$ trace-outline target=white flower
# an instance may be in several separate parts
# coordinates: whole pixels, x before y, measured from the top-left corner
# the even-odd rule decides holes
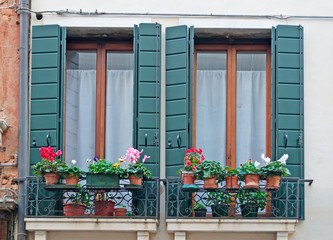
[[[88,158],[87,160],[86,158],[86,163],[91,163],[92,160]]]
[[[265,166],[266,165],[271,162],[271,159],[269,157],[265,157],[263,152],[261,155],[261,159],[265,162]]]
[[[283,164],[286,164],[286,160],[288,159],[289,155],[287,154],[285,154],[278,160],[277,161]]]
[[[257,161],[256,162],[255,160],[254,165],[257,169],[260,164],[258,161]]]
[[[73,159],[72,161],[71,159],[71,164],[74,165],[78,162],[77,161]]]

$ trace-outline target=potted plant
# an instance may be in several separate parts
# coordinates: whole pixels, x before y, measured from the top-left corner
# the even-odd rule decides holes
[[[94,160],[88,159],[87,158],[87,163],[89,163],[88,167],[89,171],[86,175],[86,184],[88,187],[109,188],[119,188],[119,178],[124,174],[124,170],[121,168],[119,163],[113,163],[103,159],[94,158]]]
[[[223,171],[223,175],[221,175],[221,178],[225,178],[226,182],[225,187],[227,190],[235,189],[239,189],[240,187],[238,183],[239,177],[238,179],[239,170],[238,168],[232,169],[228,166],[227,165]]]
[[[250,158],[249,161],[246,163],[241,165],[240,170],[241,178],[245,180],[245,184],[244,188],[253,189],[259,188],[259,182],[261,174],[261,170],[257,168],[260,164],[260,163],[256,161],[253,164],[253,162]]]
[[[69,197],[69,200],[70,202],[65,203],[63,207],[64,215],[65,216],[83,216],[85,211],[86,207],[90,206],[90,195],[86,192],[84,190],[80,190],[77,194],[74,194]]]
[[[178,173],[182,173],[183,185],[183,187],[197,187],[197,185],[194,185],[195,177],[195,173],[193,172],[197,170],[197,165],[202,163],[203,162],[205,158],[202,154],[202,149],[197,149],[193,148],[191,149],[186,150],[184,160],[184,167],[177,172]]]
[[[236,196],[237,200],[237,201],[240,205],[242,217],[257,217],[258,212],[259,208],[260,210],[264,210],[268,199],[268,194],[264,192],[263,192],[258,189],[254,191],[250,191],[244,189],[240,189]]]
[[[197,173],[198,178],[204,180],[204,188],[216,188],[218,187],[217,183],[218,175],[219,177],[223,169],[219,162],[215,161],[204,161],[197,165],[195,172],[196,175]]]
[[[191,211],[191,212],[195,211],[194,212],[195,217],[206,217],[207,209],[205,204],[198,203],[196,202],[193,206],[192,210]]]
[[[129,179],[131,184],[138,185],[142,185],[142,180],[143,178],[147,179],[152,177],[152,175],[150,171],[144,166],[144,162],[151,156],[144,155],[143,160],[142,158],[142,163],[139,162],[140,157],[143,150],[139,151],[139,150],[133,148],[129,148],[126,153],[127,154],[119,159],[120,162],[125,162],[128,156],[128,159],[130,163],[127,167],[125,164],[125,173],[126,175]]]
[[[265,167],[264,165],[261,169],[262,173],[266,176],[266,188],[269,189],[279,189],[280,187],[280,183],[281,177],[285,177],[289,175],[290,175],[290,171],[285,167],[286,161],[289,157],[288,154],[284,154],[280,159],[276,161],[271,161],[270,157],[265,157],[263,153],[261,157],[264,162],[265,162]]]
[[[120,217],[127,216],[127,210],[126,206],[122,204],[118,204],[117,206],[120,206],[114,209],[115,215],[116,217]]]
[[[230,193],[221,191],[217,191],[215,192],[211,192],[209,193],[209,197],[208,199],[212,209],[212,213],[213,217],[215,217],[228,216],[229,212],[230,206],[234,201],[234,196]]]
[[[50,147],[42,147],[39,149],[40,153],[41,158],[42,156],[42,161],[37,163],[33,166],[34,171],[33,174],[38,177],[44,176],[46,181],[46,184],[57,184],[61,174],[64,170],[66,166],[65,162],[64,162],[59,158],[62,153],[61,150],[54,152],[54,148]]]
[[[76,160],[72,160],[71,162],[71,166],[66,166],[64,169],[64,176],[66,180],[66,185],[77,185],[80,178],[84,176],[84,172],[82,170],[75,166],[76,162]]]
[[[94,203],[95,205],[95,216],[113,216],[114,214],[114,210],[115,202],[113,201],[107,200],[106,193],[98,193],[96,196]]]

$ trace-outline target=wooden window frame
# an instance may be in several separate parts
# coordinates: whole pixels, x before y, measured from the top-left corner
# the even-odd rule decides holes
[[[96,115],[95,138],[95,156],[99,158],[105,158],[105,132],[106,110],[106,83],[107,61],[107,51],[118,52],[133,52],[133,43],[118,43],[67,43],[67,51],[75,50],[80,51],[96,51],[97,56],[96,65]],[[66,130],[66,120],[64,128]],[[66,84],[67,82],[67,73],[66,75]],[[64,144],[66,140],[64,137]],[[66,91],[65,93],[65,99],[66,97]]]
[[[193,90],[193,146],[196,147],[196,90],[197,68],[197,53],[201,51],[206,52],[226,52],[227,56],[227,80],[226,127],[226,166],[230,166],[232,168],[236,168],[236,119],[237,89],[237,52],[253,52],[255,51],[266,52],[266,155],[271,157],[271,49],[270,45],[263,44],[243,45],[213,44],[196,44],[194,48],[194,67]]]

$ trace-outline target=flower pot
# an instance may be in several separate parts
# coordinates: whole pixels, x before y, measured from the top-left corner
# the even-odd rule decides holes
[[[121,217],[126,216],[127,210],[126,208],[115,208],[115,211],[114,212],[116,217]]]
[[[101,201],[95,201],[95,216],[113,216],[114,214],[114,210],[115,202],[111,201],[99,200]]]
[[[238,176],[227,176],[226,179],[226,183],[225,188],[228,189],[239,189],[240,187],[238,183]]]
[[[212,175],[210,178],[206,178],[202,179],[204,180],[204,186],[202,187],[207,188],[217,188],[218,186],[216,182],[217,181],[217,177],[216,175]]]
[[[66,185],[77,185],[79,180],[79,177],[74,177],[70,174],[68,175],[67,175],[65,179],[66,179]]]
[[[45,173],[44,176],[46,183],[47,184],[57,184],[60,177],[60,175],[56,173]]]
[[[130,174],[129,176],[130,184],[138,185],[142,185],[142,178],[135,177],[135,176],[134,174]]]
[[[66,203],[68,204],[64,204],[63,208],[64,214],[64,216],[83,216],[85,211],[86,207],[84,204],[80,203]]]
[[[195,175],[192,173],[182,173],[183,183],[185,185],[193,185],[195,181]]]
[[[281,176],[267,176],[266,179],[266,188],[269,189],[278,189],[280,188],[280,184]]]
[[[195,209],[194,211],[195,217],[202,217],[200,218],[206,217],[207,210],[205,209]]]
[[[249,189],[255,189],[259,188],[259,183],[260,175],[258,174],[248,174],[244,176],[245,180],[245,184],[244,188]]]
[[[86,176],[86,186],[90,187],[103,188],[119,188],[119,175],[111,174],[99,173],[93,174],[95,173],[87,173]]]
[[[227,204],[220,204],[218,205],[213,205],[211,206],[212,210],[212,213],[213,217],[221,217],[228,216],[229,212],[229,205]]]
[[[244,205],[240,205],[241,211],[241,215],[244,217],[257,217],[259,208],[257,205],[245,204]]]

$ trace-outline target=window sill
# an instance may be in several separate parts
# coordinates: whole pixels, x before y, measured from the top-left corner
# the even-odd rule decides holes
[[[293,233],[295,230],[298,219],[278,219],[274,220],[270,219],[166,219],[168,232],[239,232],[272,232],[280,232]]]
[[[38,231],[103,231],[118,231],[134,232],[143,231],[153,233],[157,231],[158,223],[158,219],[137,219],[125,218],[119,219],[85,218],[75,218],[67,217],[53,218],[47,217],[49,218],[25,218],[26,228],[27,231],[37,232]]]

